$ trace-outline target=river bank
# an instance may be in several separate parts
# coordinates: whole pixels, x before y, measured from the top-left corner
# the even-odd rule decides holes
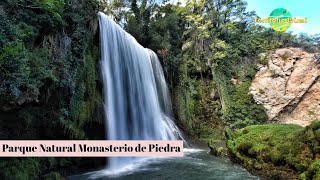
[[[233,131],[227,130],[226,133],[228,139],[227,146],[232,159],[242,165],[248,170],[253,173],[267,179],[273,178],[280,179],[319,179],[320,177],[319,151],[320,129],[320,121],[315,121],[305,128],[299,125],[283,124],[273,124],[249,126],[239,130]]]

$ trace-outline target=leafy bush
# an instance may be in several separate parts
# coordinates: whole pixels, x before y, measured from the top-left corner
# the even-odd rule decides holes
[[[235,86],[236,87],[231,96],[232,102],[228,111],[224,114],[224,118],[231,128],[240,128],[244,127],[248,125],[252,125],[256,124],[263,123],[267,120],[267,115],[263,106],[261,105],[256,104],[251,94],[249,94],[249,88],[251,84],[251,82],[247,81]]]
[[[65,2],[64,4],[64,0],[37,0],[33,2],[33,4],[34,6],[39,7],[50,13],[51,13],[55,20],[62,22],[63,20],[61,16],[62,12],[63,13]]]

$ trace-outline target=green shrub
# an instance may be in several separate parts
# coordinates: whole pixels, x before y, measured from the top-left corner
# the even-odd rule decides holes
[[[231,128],[241,128],[250,125],[259,124],[265,122],[267,119],[267,115],[263,106],[261,105],[256,104],[251,94],[249,94],[249,88],[251,84],[251,82],[250,81],[246,81],[236,86],[231,96],[232,102],[228,110],[224,115],[224,118]]]
[[[257,62],[260,64],[265,66],[268,65],[268,57],[266,55],[262,55],[262,54],[257,57]]]

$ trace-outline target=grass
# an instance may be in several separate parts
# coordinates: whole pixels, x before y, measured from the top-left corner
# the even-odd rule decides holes
[[[319,144],[320,136],[320,121],[314,121],[313,123],[305,128],[297,125],[276,124],[260,125],[249,126],[239,130],[233,131],[227,130],[226,133],[228,139],[227,144],[228,149],[233,157],[254,173],[269,177],[280,179],[296,178],[305,179],[320,178],[320,154],[320,148]]]

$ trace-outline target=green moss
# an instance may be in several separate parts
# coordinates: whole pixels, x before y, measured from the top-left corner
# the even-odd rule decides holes
[[[224,156],[226,153],[227,152],[225,148],[219,145],[220,144],[214,141],[210,141],[208,142],[208,146],[210,149],[210,153],[215,156]]]
[[[302,179],[306,177],[306,178],[313,179],[320,179],[320,160],[317,160],[313,162],[309,167],[307,171],[301,174],[300,178]]]
[[[297,177],[299,173],[301,178],[305,177],[308,179],[312,177],[318,177],[319,165],[316,155],[319,151],[314,151],[319,149],[319,144],[316,135],[320,127],[320,121],[314,121],[313,123],[305,128],[297,125],[281,124],[258,125],[250,126],[244,128],[233,132],[228,131],[227,136],[228,137],[227,146],[230,152],[242,163],[249,169],[255,172],[269,175],[271,177],[277,172],[282,172],[279,174],[286,174],[285,171],[292,172],[290,176]],[[266,171],[274,168],[274,172],[268,172]],[[250,162],[254,160],[254,164]],[[259,168],[263,166],[267,168]]]
[[[232,100],[230,95],[232,91],[232,85],[228,82],[228,78],[230,78],[225,75],[227,74],[224,70],[218,69],[213,69],[212,72],[214,81],[216,82],[216,88],[219,94],[222,107],[222,110],[223,114],[227,114],[229,111]]]

